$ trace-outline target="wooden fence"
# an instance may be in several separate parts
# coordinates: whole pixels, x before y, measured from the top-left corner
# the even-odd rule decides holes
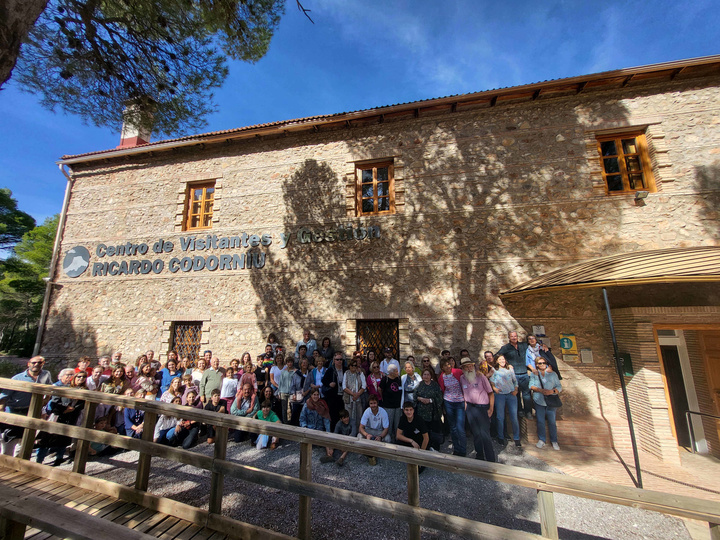
[[[287,538],[280,534],[221,516],[224,478],[228,476],[297,494],[300,498],[297,536],[302,540],[311,539],[311,499],[329,502],[351,505],[355,509],[409,523],[409,539],[420,539],[420,526],[458,534],[465,538],[541,538],[534,534],[500,527],[420,507],[419,465],[536,490],[542,537],[558,539],[554,495],[558,493],[658,512],[668,515],[708,522],[712,540],[720,540],[720,505],[716,502],[681,495],[644,490],[518,467],[417,450],[390,444],[357,440],[342,436],[291,426],[219,414],[188,407],[64,387],[41,385],[0,378],[0,388],[32,393],[28,416],[0,413],[0,422],[25,428],[18,457],[29,461],[37,432],[42,431],[72,437],[78,440],[72,474],[57,469],[46,473],[53,477],[86,484],[128,501],[171,512],[191,513],[195,520],[217,531],[243,538]],[[311,474],[313,445],[373,456],[406,464],[408,503],[404,504],[346,489],[312,483]],[[298,442],[300,446],[300,462],[298,479],[226,460],[228,429],[238,429]],[[211,471],[210,505],[207,511],[167,499],[155,497],[147,493],[152,457],[159,457]],[[217,426],[213,457],[190,451],[154,443],[152,439],[156,420],[161,413]],[[140,452],[134,488],[84,476],[89,442],[97,442]],[[143,440],[92,430],[94,411],[99,403],[145,410]],[[86,404],[85,422],[81,427],[49,422],[41,419],[42,407],[47,398],[54,395],[84,400]],[[26,468],[36,469],[39,465],[27,463]],[[0,464],[7,463],[9,458],[0,458]]]

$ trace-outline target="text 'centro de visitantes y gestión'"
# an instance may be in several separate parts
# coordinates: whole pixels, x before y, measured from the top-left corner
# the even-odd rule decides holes
[[[171,273],[210,270],[231,270],[261,268],[265,265],[266,255],[263,251],[246,253],[199,256],[173,257],[167,264],[167,268]],[[371,239],[380,237],[380,226],[360,227],[342,226],[321,230],[305,228],[299,228],[295,234],[283,232],[279,234],[281,250],[286,248],[294,236],[299,244]],[[213,234],[202,236],[185,236],[179,238],[180,250],[187,252],[214,250],[265,247],[272,245],[274,236],[270,234],[257,235],[244,233],[232,236],[220,236]],[[163,260],[134,259],[133,260],[93,262],[92,269],[92,276],[108,276],[138,274],[158,274],[164,271],[166,266]],[[160,239],[150,246],[146,243],[135,244],[130,242],[118,245],[97,244],[95,255],[100,258],[144,255],[151,251],[158,254],[172,253],[177,245],[171,241]]]

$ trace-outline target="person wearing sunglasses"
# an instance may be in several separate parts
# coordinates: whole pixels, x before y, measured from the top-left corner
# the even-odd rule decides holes
[[[542,449],[546,444],[546,425],[547,423],[551,443],[554,450],[560,450],[557,440],[556,411],[561,404],[559,395],[562,390],[557,374],[548,370],[547,360],[541,357],[536,357],[535,362],[538,374],[532,373],[529,384],[532,392],[536,411],[538,440],[537,447]]]
[[[26,392],[7,390],[0,393],[0,410],[13,414],[27,415],[30,406],[31,394]],[[52,385],[52,377],[49,371],[44,370],[45,359],[41,356],[35,356],[28,361],[26,370],[13,376],[12,379],[34,383]],[[0,436],[2,455],[13,455],[24,429],[0,423]]]
[[[85,405],[85,401],[67,397],[53,396],[48,403],[47,409],[50,414],[48,420],[67,425],[78,425]],[[55,453],[55,459],[51,466],[58,466],[63,463],[65,451],[72,441],[70,437],[66,436],[41,432],[38,436],[36,462],[42,464],[49,453]],[[74,374],[67,386],[71,388],[86,390],[87,374],[84,370]]]

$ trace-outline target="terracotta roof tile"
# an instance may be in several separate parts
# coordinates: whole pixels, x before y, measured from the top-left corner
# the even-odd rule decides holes
[[[130,152],[141,153],[194,141],[200,143],[226,135],[230,138],[249,132],[266,130],[270,128],[290,129],[304,124],[319,125],[345,120],[350,121],[401,110],[420,108],[429,105],[451,104],[455,101],[478,99],[486,99],[511,92],[538,90],[571,84],[580,84],[591,81],[658,72],[665,72],[670,69],[679,70],[692,67],[720,65],[720,55],[705,57],[623,69],[588,75],[548,80],[524,85],[497,88],[474,93],[458,94],[353,111],[313,116],[258,124],[237,128],[222,130],[152,142],[134,147],[121,149],[117,148],[63,156],[60,163],[89,161],[81,158],[97,156],[97,159],[114,155],[126,155]]]

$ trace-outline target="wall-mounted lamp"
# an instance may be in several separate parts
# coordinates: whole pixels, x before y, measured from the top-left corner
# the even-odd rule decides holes
[[[637,206],[643,206],[647,203],[645,203],[645,199],[648,197],[649,193],[648,191],[636,191],[634,201]]]

